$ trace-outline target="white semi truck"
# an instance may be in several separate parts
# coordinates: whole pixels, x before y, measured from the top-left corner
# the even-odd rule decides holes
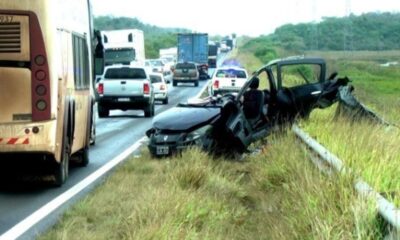
[[[101,34],[104,48],[105,66],[119,64],[129,65],[132,64],[143,65],[145,60],[145,50],[144,35],[142,30],[136,29],[122,29],[124,30],[119,30],[101,31]]]

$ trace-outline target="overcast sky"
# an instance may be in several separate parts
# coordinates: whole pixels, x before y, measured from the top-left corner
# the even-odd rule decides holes
[[[135,17],[142,21],[142,22],[163,27],[178,27],[191,29],[198,32],[206,32],[212,35],[218,34],[223,35],[234,33],[241,35],[247,35],[254,36],[271,33],[276,28],[287,23],[293,23],[318,21],[325,16],[345,16],[350,12],[357,15],[367,12],[374,12],[378,11],[383,12],[400,12],[400,0],[292,0],[197,0],[199,1],[188,0],[92,0],[94,13],[96,16],[105,15]]]

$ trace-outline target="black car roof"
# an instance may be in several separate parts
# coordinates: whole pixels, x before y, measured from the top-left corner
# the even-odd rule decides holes
[[[293,57],[289,57],[280,59],[273,60],[267,63],[264,67],[265,69],[265,67],[277,64],[286,65],[303,63],[306,64],[325,64],[325,60],[323,58],[315,57],[314,57],[294,56]]]

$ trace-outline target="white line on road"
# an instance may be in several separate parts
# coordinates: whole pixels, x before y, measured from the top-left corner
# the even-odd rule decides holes
[[[96,171],[74,186],[45,205],[17,224],[9,230],[0,236],[0,240],[12,240],[18,238],[36,224],[69,200],[75,196],[88,186],[108,172],[125,159],[141,146],[143,141],[148,137],[144,136],[119,155],[113,159]]]
[[[207,81],[203,87],[200,91],[194,98],[200,98],[200,97],[202,94],[207,88],[210,82],[210,80],[207,80]]]

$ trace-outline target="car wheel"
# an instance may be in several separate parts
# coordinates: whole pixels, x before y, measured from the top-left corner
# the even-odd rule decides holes
[[[154,102],[153,104],[149,104],[144,110],[145,117],[150,117],[154,116],[155,109]]]
[[[198,79],[197,81],[194,82],[194,86],[197,87],[198,87],[199,83]]]
[[[163,101],[163,104],[168,104],[169,99],[168,98],[167,96]]]
[[[177,81],[173,80],[173,86],[177,86]]]
[[[100,118],[104,118],[109,116],[109,109],[108,109],[104,107],[99,104],[98,105],[98,114]]]
[[[153,102],[152,107],[152,112],[151,116],[153,117],[155,114],[155,105]]]

